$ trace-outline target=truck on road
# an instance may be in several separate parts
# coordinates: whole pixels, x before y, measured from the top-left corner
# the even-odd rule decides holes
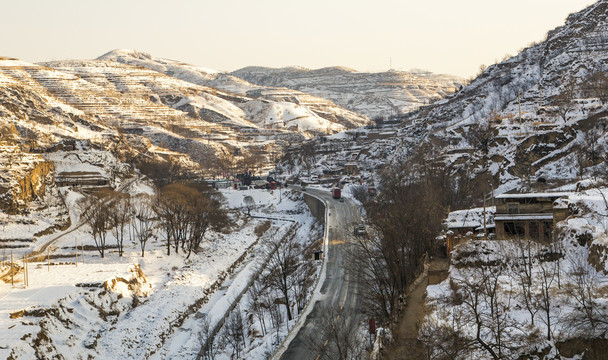
[[[341,189],[337,188],[334,188],[332,191],[332,195],[334,199],[340,199],[341,197]]]

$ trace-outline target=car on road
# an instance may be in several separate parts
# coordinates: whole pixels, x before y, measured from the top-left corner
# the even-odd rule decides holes
[[[355,235],[365,235],[366,233],[365,225],[363,224],[358,224],[355,229]]]
[[[344,202],[344,198],[340,198],[339,202]]]

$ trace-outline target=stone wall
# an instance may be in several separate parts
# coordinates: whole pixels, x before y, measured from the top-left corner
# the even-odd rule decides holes
[[[312,196],[308,194],[304,193],[304,200],[309,208],[311,213],[320,223],[324,224],[325,218],[325,206],[323,202]]]

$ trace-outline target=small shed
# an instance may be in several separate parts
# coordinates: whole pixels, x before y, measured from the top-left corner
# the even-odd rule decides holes
[[[222,180],[220,181],[215,181],[213,184],[214,188],[217,190],[221,189],[225,189],[229,187],[229,185],[227,181],[226,180]]]

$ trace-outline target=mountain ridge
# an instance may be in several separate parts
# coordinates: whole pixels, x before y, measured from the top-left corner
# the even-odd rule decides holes
[[[425,103],[429,103],[448,94],[452,93],[460,87],[464,80],[455,76],[434,74],[420,71],[414,72],[391,70],[385,72],[371,73],[362,72],[342,67],[327,67],[319,69],[252,67],[243,68],[229,73],[251,83],[263,86],[284,87],[327,98],[340,105],[351,110],[364,114],[371,118],[388,116],[405,113],[415,109]]]

